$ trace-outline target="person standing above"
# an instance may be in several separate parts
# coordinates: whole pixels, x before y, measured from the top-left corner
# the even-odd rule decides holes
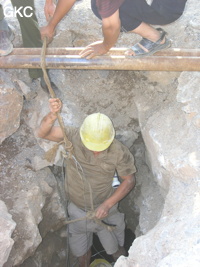
[[[90,262],[93,233],[97,234],[107,254],[112,255],[115,261],[121,255],[125,255],[124,244],[125,226],[124,215],[117,210],[118,202],[128,194],[132,190],[135,185],[135,179],[134,174],[136,170],[134,163],[134,159],[128,148],[115,139],[115,131],[111,120],[105,115],[101,113],[93,113],[86,117],[80,128],[76,129],[69,127],[65,128],[66,135],[73,147],[73,156],[68,158],[66,164],[66,173],[65,184],[66,194],[69,201],[68,212],[71,221],[86,217],[88,212],[94,212],[94,217],[69,224],[69,243],[72,253],[78,258],[80,267],[89,267]],[[57,118],[56,113],[60,111],[62,105],[60,99],[50,99],[50,111],[42,120],[37,132],[37,136],[41,138],[57,142],[63,141],[64,136],[60,126],[53,126]],[[117,189],[112,187],[113,178],[116,170],[122,181]],[[107,230],[107,225],[115,225],[116,227],[111,231]],[[97,218],[100,223],[96,222]]]
[[[103,40],[88,45],[80,54],[83,57],[89,59],[99,55],[102,55],[108,52],[110,48],[115,45],[119,37],[120,31],[136,33],[142,37],[142,40],[138,43],[134,45],[130,49],[125,52],[126,56],[133,58],[151,55],[157,51],[168,47],[171,45],[171,41],[166,38],[166,32],[161,28],[156,29],[150,25],[165,25],[173,22],[179,18],[182,14],[187,0],[91,0],[91,6],[95,15],[102,20],[102,24]],[[54,15],[46,27],[41,29],[41,33],[42,37],[46,36],[52,39],[55,28],[59,22],[71,8],[75,2],[75,0],[71,0],[67,1],[63,0],[58,0],[57,8]]]
[[[38,21],[35,13],[34,0],[11,0],[13,8],[21,10],[17,14],[17,18],[19,22],[22,36],[23,47],[28,48],[33,48],[42,47],[42,41],[40,33]],[[14,38],[14,35],[5,18],[4,13],[3,7],[0,3],[0,56],[5,56],[11,53],[13,49],[12,42]],[[31,79],[36,79],[40,78],[41,80],[40,84],[45,91],[47,91],[47,87],[43,78],[43,74],[42,69],[29,69],[29,75]],[[55,10],[55,6],[52,0],[46,0],[44,10],[47,21],[51,17],[52,17]],[[55,85],[51,82],[53,86],[55,90]]]

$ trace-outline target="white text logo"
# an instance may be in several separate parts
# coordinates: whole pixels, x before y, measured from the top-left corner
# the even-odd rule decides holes
[[[13,9],[10,7],[8,6],[4,8],[4,16],[7,17],[16,17],[17,15],[21,17],[31,17],[33,14],[33,8],[30,6],[22,7],[22,6],[18,8],[14,7]]]

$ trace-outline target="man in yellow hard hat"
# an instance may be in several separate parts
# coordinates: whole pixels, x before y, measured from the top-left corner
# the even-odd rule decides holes
[[[135,184],[134,174],[136,170],[134,163],[134,159],[128,148],[115,139],[115,131],[111,120],[105,115],[101,113],[95,113],[86,117],[79,130],[69,127],[65,128],[67,137],[73,146],[73,157],[68,158],[66,164],[66,172],[65,189],[69,200],[68,213],[71,220],[85,217],[88,211],[94,211],[96,218],[79,221],[69,224],[69,240],[70,248],[73,254],[78,257],[80,267],[88,267],[90,263],[93,232],[97,234],[107,254],[112,255],[115,261],[121,255],[125,255],[124,244],[124,232],[125,228],[124,215],[118,211],[117,207],[119,201],[127,195],[133,188]],[[54,126],[57,116],[57,112],[60,112],[62,105],[60,99],[49,99],[50,111],[42,120],[37,132],[38,137],[57,142],[62,141],[64,137],[62,129],[58,126]],[[119,187],[115,190],[112,186],[113,177],[116,171],[122,181]],[[109,231],[103,224],[99,224],[94,219],[103,220],[104,223],[111,225],[116,225],[113,231]]]

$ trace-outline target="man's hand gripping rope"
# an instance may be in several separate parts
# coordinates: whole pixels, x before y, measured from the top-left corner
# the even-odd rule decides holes
[[[46,61],[45,61],[47,45],[47,38],[44,38],[41,54],[41,66],[43,73],[44,79],[47,85],[50,95],[52,98],[56,98],[55,92],[53,90],[51,86],[51,83],[47,74],[46,67]],[[58,121],[63,133],[64,139],[65,148],[68,153],[68,155],[70,158],[72,157],[73,149],[72,143],[69,141],[65,133],[63,120],[60,114],[60,108],[58,113],[57,111],[56,114]],[[50,152],[47,151],[47,155],[46,158],[47,160],[52,162],[55,158],[56,152],[58,148],[58,146],[62,143],[58,143],[52,148]],[[61,107],[62,106],[58,107],[61,108]]]

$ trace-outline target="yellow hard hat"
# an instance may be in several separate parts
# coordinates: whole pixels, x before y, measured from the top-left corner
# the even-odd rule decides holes
[[[109,147],[113,140],[115,135],[115,131],[112,123],[110,119],[106,115],[99,113],[94,113],[86,117],[83,123],[80,128],[80,133],[81,139],[86,148],[93,151],[102,151],[108,148]]]
[[[112,267],[110,263],[107,261],[103,259],[95,259],[90,265],[90,267]]]

